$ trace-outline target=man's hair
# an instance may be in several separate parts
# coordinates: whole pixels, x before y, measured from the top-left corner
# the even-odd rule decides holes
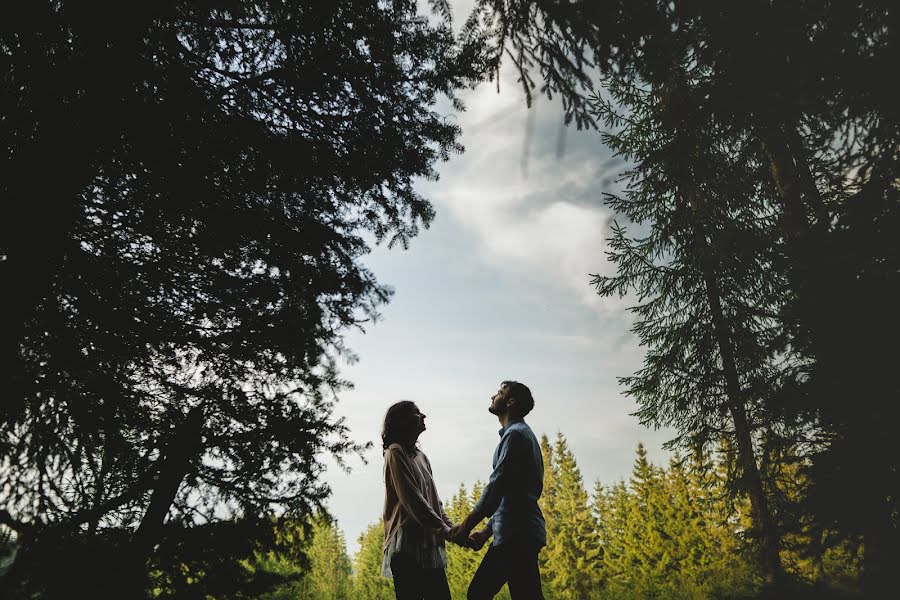
[[[516,381],[508,380],[501,383],[501,387],[508,386],[509,390],[507,398],[511,397],[515,399],[519,414],[522,417],[526,416],[534,407],[534,401],[530,389],[525,385]]]

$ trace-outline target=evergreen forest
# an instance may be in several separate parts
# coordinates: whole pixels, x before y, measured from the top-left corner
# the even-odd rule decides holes
[[[753,555],[750,504],[729,492],[726,465],[714,454],[689,458],[673,457],[666,466],[651,464],[642,444],[638,446],[629,479],[587,485],[564,435],[558,433],[554,441],[543,435],[541,444],[545,465],[545,490],[540,505],[547,523],[548,543],[539,556],[545,597],[549,600],[608,600],[630,598],[686,599],[759,597],[765,580]],[[279,550],[256,550],[213,573],[202,563],[182,563],[181,571],[159,564],[153,573],[153,598],[177,598],[201,590],[215,598],[238,598],[330,600],[394,600],[392,581],[381,575],[384,528],[379,518],[358,538],[358,549],[352,557],[338,524],[323,514],[313,518],[307,530],[288,520],[272,524],[283,542]],[[792,527],[783,534],[782,564],[795,583],[790,595],[805,598],[858,598],[863,551],[859,540],[817,530],[808,517],[793,514]],[[465,600],[467,588],[487,548],[477,551],[447,544],[447,577],[454,600]],[[476,482],[470,487],[461,484],[444,508],[456,523],[464,518],[480,496],[482,483]],[[807,484],[794,468],[784,474],[779,486],[783,494],[799,494]],[[506,587],[496,598],[509,600]]]

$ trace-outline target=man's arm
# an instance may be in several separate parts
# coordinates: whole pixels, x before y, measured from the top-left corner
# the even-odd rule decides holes
[[[482,493],[481,497],[467,517],[458,525],[451,529],[450,535],[451,539],[457,539],[468,536],[472,529],[484,518],[491,517],[497,509],[506,491],[522,446],[523,439],[520,433],[513,431],[502,441],[497,463]]]

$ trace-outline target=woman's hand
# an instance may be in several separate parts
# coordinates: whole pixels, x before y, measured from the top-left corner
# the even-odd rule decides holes
[[[440,541],[451,541],[450,536],[451,528],[445,525],[440,529],[436,533],[436,538]]]

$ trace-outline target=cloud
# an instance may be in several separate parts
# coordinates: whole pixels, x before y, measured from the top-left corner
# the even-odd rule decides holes
[[[562,107],[539,97],[529,111],[511,69],[501,70],[501,94],[491,85],[482,85],[464,98],[467,110],[459,116],[466,152],[442,168],[442,179],[425,187],[426,196],[434,201],[440,219],[449,215],[475,236],[482,258],[490,264],[523,273],[534,282],[559,288],[585,306],[603,311],[620,311],[624,304],[617,299],[600,299],[589,282],[593,273],[612,274],[614,269],[605,256],[612,212],[602,203],[602,193],[608,190],[624,163],[613,158],[596,131],[576,131],[573,126],[562,130]],[[566,142],[562,156],[558,154],[560,135]]]

